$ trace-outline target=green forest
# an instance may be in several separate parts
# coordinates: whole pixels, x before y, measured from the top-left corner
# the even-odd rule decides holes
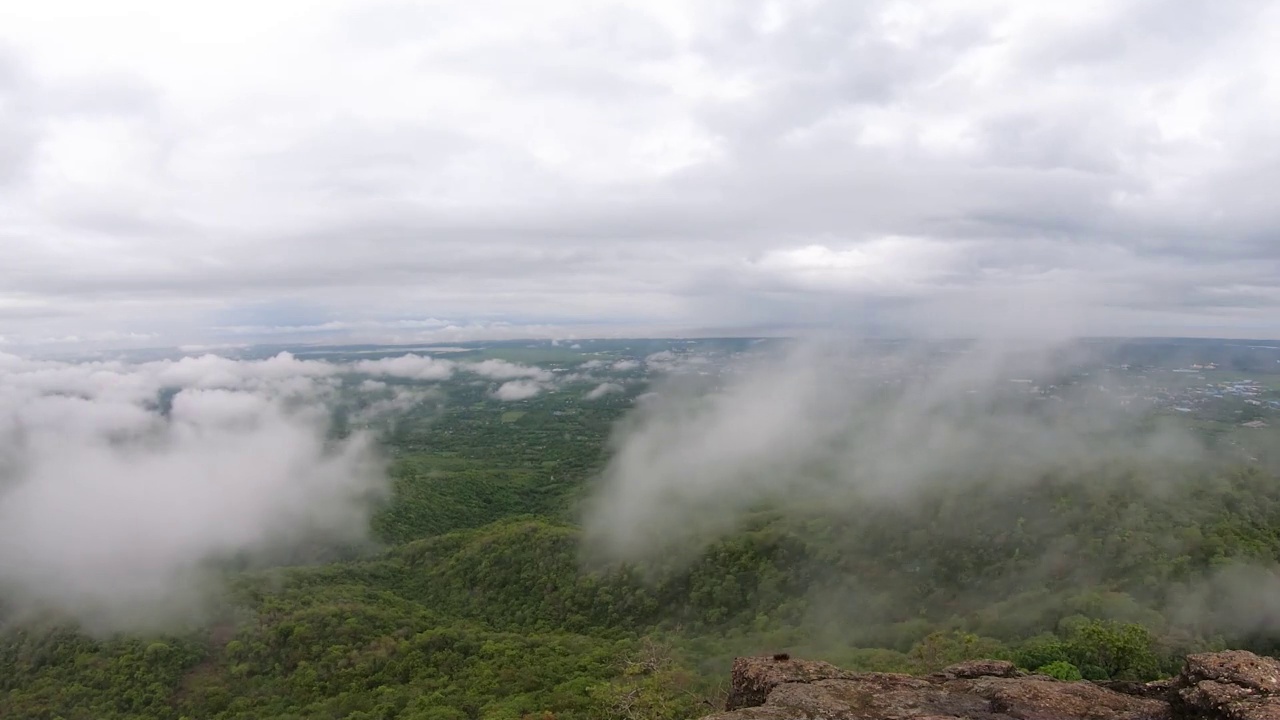
[[[1280,482],[1258,464],[1217,464],[1158,485],[1124,471],[1091,480],[1048,476],[1009,487],[937,489],[909,504],[755,508],[736,529],[692,557],[597,567],[583,564],[582,506],[608,457],[610,434],[644,385],[586,404],[573,386],[516,403],[493,401],[482,386],[446,382],[442,397],[382,429],[395,490],[372,521],[377,548],[348,548],[334,562],[226,571],[227,590],[204,623],[166,633],[100,636],[55,620],[8,625],[0,633],[0,717],[39,720],[239,720],[346,718],[357,720],[587,719],[608,717],[655,720],[699,717],[721,706],[734,656],[783,652],[861,669],[927,673],[964,659],[994,656],[1062,679],[1147,680],[1175,673],[1187,651],[1236,646],[1270,654],[1280,650],[1276,608],[1260,607],[1230,592],[1232,587],[1265,581],[1280,552]]]

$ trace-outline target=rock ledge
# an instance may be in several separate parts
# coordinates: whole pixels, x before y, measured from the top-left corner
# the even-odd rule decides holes
[[[973,661],[952,666],[926,677],[884,673],[854,673],[827,663],[792,659],[785,656],[737,658],[726,710],[703,720],[1117,720],[1181,720],[1191,718],[1231,720],[1280,720],[1280,660],[1241,651],[1189,655],[1182,671],[1175,679],[1153,683],[1114,683],[1066,682],[1018,671],[1011,663],[991,660]]]

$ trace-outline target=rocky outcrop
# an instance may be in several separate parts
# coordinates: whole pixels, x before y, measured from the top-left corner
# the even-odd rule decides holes
[[[1240,651],[1190,655],[1181,674],[1172,680],[1153,683],[1114,683],[1066,682],[1018,671],[1010,662],[976,661],[959,664],[924,678],[888,673],[854,673],[823,662],[801,661],[784,656],[740,658],[735,661],[727,710],[703,720],[1166,720],[1202,718],[1209,720],[1280,720],[1280,661]]]
[[[1228,720],[1280,720],[1280,660],[1242,651],[1199,654],[1188,656],[1182,673],[1174,681],[1169,699],[1171,704],[1180,717],[1222,718]]]
[[[784,656],[774,656],[769,658],[740,658],[735,660],[732,671],[731,689],[727,701],[727,710],[733,710],[764,705],[772,691],[781,684],[805,684],[828,680],[857,678],[857,674],[843,670],[827,662],[794,660]]]

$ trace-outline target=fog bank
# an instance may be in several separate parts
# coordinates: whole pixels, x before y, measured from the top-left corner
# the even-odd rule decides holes
[[[218,589],[217,566],[221,561],[288,557],[314,548],[365,541],[371,512],[386,489],[386,475],[369,436],[359,432],[337,440],[329,436],[330,414],[326,405],[339,388],[339,366],[282,355],[262,362],[235,361],[213,356],[143,364],[33,362],[10,356],[0,357],[0,598],[18,618],[35,612],[75,618],[93,630],[125,630],[160,627],[198,620]],[[367,385],[359,391],[385,394],[385,389]]]
[[[613,439],[613,452],[585,518],[590,554],[621,560],[689,553],[733,529],[750,510],[781,505],[817,507],[828,513],[870,504],[910,502],[924,490],[945,485],[1031,482],[1046,475],[1083,475],[1114,466],[1178,467],[1201,458],[1200,444],[1184,430],[1146,420],[1140,408],[1108,394],[1105,377],[1091,376],[1088,349],[1070,342],[904,344],[827,341],[794,342],[778,352],[746,358],[698,386],[688,378],[670,378],[621,425]]]

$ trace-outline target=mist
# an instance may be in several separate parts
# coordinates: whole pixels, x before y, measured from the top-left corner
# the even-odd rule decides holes
[[[145,364],[32,362],[9,356],[0,358],[0,593],[10,615],[70,617],[93,631],[156,629],[200,621],[219,593],[220,569],[226,562],[283,559],[321,547],[347,546],[367,541],[370,515],[387,490],[386,472],[370,435],[358,432],[341,439],[332,438],[328,405],[338,387],[338,366],[281,356],[260,362],[235,361],[213,356]],[[386,394],[385,388],[367,384],[356,391]]]
[[[792,541],[818,554],[782,555],[768,562],[806,563],[794,576],[807,578],[789,591],[802,602],[804,632],[816,642],[834,632],[842,642],[906,650],[917,640],[913,612],[941,612],[933,628],[966,616],[967,629],[1010,640],[1042,632],[1074,613],[1115,619],[1210,643],[1272,637],[1280,630],[1279,565],[1264,555],[1219,557],[1199,534],[1225,512],[1219,502],[1244,502],[1271,477],[1231,442],[1217,443],[1150,404],[1149,394],[1121,381],[1122,366],[1107,364],[1106,343],[1076,340],[855,341],[826,339],[793,341],[735,358],[712,373],[657,375],[649,391],[617,428],[610,442],[610,457],[584,510],[583,564],[592,569],[621,563],[644,570],[657,583],[674,571],[704,572],[738,532],[760,531],[761,548]],[[1094,534],[1077,536],[1080,516],[1092,516]],[[1172,535],[1143,533],[1145,515]],[[1183,561],[1208,565],[1204,571],[1177,571]],[[1138,531],[1108,531],[1106,520]],[[1146,558],[1160,565],[1135,565],[1129,558]],[[1225,500],[1218,492],[1242,487]]]
[[[715,377],[672,376],[655,383],[653,395],[633,411],[612,438],[612,455],[585,516],[588,554],[608,561],[695,555],[700,548],[734,530],[749,513],[762,508],[820,509],[825,514],[909,505],[934,488],[984,487],[989,492],[1050,477],[1077,477],[1144,469],[1152,476],[1169,478],[1205,459],[1204,449],[1190,433],[1144,415],[1141,402],[1112,396],[1088,345],[1069,341],[1014,342],[880,343],[824,340],[791,342],[779,350],[743,357]]]

